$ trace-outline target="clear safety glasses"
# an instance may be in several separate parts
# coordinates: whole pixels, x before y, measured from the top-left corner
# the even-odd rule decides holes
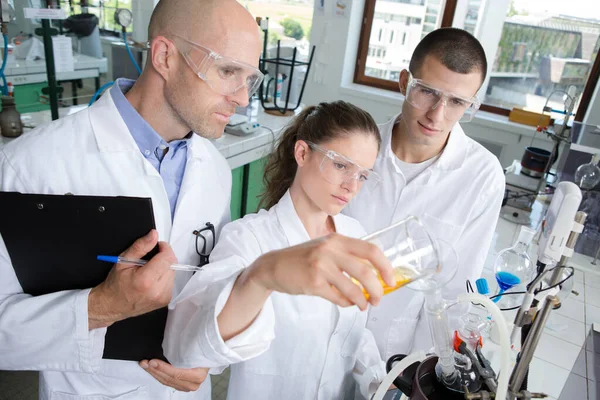
[[[353,180],[357,180],[360,189],[364,183],[371,189],[376,188],[380,181],[379,175],[373,171],[362,167],[348,158],[333,151],[325,149],[311,142],[306,142],[313,151],[318,151],[324,155],[320,165],[320,169],[325,180],[332,184],[339,185]]]
[[[203,46],[178,36],[175,36],[175,40],[176,46],[192,70],[216,92],[225,96],[231,96],[246,87],[248,99],[257,91],[264,77],[260,70],[250,65],[229,57],[225,57]]]
[[[405,100],[414,107],[423,110],[429,110],[437,108],[441,103],[444,107],[444,115],[446,119],[464,122],[470,122],[480,106],[480,103],[476,96],[468,98],[458,95],[454,93],[431,87],[419,79],[413,78],[412,73],[409,72],[409,76]]]

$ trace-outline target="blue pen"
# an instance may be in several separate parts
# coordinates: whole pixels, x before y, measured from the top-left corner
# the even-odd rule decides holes
[[[141,266],[145,265],[149,261],[138,259],[129,259],[122,257],[118,256],[114,256],[98,255],[97,260],[106,262],[115,263],[123,263]],[[172,264],[170,267],[171,269],[179,271],[202,271],[203,269],[197,266],[180,264]]]

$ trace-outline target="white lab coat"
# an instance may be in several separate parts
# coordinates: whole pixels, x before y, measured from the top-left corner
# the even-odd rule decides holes
[[[211,221],[218,231],[229,219],[231,175],[227,162],[209,141],[194,134],[188,145],[187,162],[174,219],[172,224],[169,203],[162,179],[154,167],[144,158],[119,114],[108,91],[104,96],[91,107],[30,132],[0,149],[0,190],[29,193],[151,197],[159,238],[170,243],[180,263],[197,265],[200,259],[195,250],[195,236],[191,233]],[[185,393],[163,386],[134,362],[102,359],[106,328],[88,331],[87,301],[89,290],[72,290],[34,297],[24,294],[14,272],[5,246],[0,236],[0,370],[40,370],[40,398],[44,400],[139,399],[210,399],[210,380],[194,393]],[[178,271],[174,295],[178,293],[192,274]],[[228,351],[235,353],[235,346]]]
[[[496,157],[479,144],[466,136],[459,124],[454,125],[446,146],[438,160],[407,184],[403,174],[397,164],[397,159],[391,148],[391,137],[394,124],[398,116],[380,126],[382,145],[374,169],[382,176],[382,183],[374,190],[369,192],[362,190],[343,212],[357,219],[369,233],[376,231],[412,215],[417,216],[424,224],[433,237],[441,239],[453,245],[459,259],[457,275],[443,290],[444,297],[455,298],[458,293],[465,291],[465,281],[469,278],[472,282],[480,276],[497,221],[504,191],[504,174]],[[367,326],[372,330],[382,356],[386,360],[393,354],[403,353],[407,354],[418,349],[429,350],[432,346],[432,340],[423,310],[424,294],[404,288],[384,296],[379,306],[371,309]]]
[[[341,308],[319,297],[301,295],[295,296],[274,292],[259,314],[265,318],[267,313],[274,324],[274,340],[272,327],[264,330],[263,340],[255,343],[264,346],[265,352],[257,357],[241,363],[232,365],[227,399],[289,399],[336,399],[355,398],[355,390],[362,392],[357,398],[372,394],[385,375],[385,368],[371,333],[365,327],[367,312],[360,312],[357,307]],[[204,314],[213,315],[213,310],[199,304],[195,297],[215,286],[220,293],[219,301],[213,307],[220,313],[239,273],[261,255],[267,252],[299,244],[311,240],[297,214],[288,190],[280,202],[268,211],[262,211],[231,223],[224,228],[218,244],[213,251],[207,270],[222,270],[221,276],[231,276],[216,283],[199,272],[191,279],[175,302],[175,308],[170,310],[164,347],[167,356],[174,364],[189,367],[198,366],[197,359],[204,359],[207,345]],[[361,237],[365,233],[358,221],[343,215],[336,215],[334,219],[337,232],[352,237]]]

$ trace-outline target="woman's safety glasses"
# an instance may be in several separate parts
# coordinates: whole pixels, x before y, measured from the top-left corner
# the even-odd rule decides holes
[[[326,181],[337,186],[355,179],[358,183],[360,188],[365,183],[370,189],[374,189],[380,183],[380,178],[378,174],[369,169],[365,169],[348,158],[333,151],[322,148],[311,142],[306,142],[312,150],[322,153],[324,156],[320,164],[320,170]]]
[[[228,57],[225,57],[203,46],[175,35],[175,40],[176,46],[192,70],[216,92],[225,96],[230,96],[235,94],[241,89],[246,88],[247,92],[247,97],[250,98],[258,89],[263,80],[264,76],[258,69],[250,65]]]
[[[467,122],[471,121],[474,115],[481,105],[476,96],[468,98],[458,95],[454,93],[431,87],[419,79],[413,78],[412,73],[409,72],[409,76],[405,99],[409,104],[418,109],[423,110],[429,110],[434,109],[443,104],[444,115],[446,119],[456,121]]]

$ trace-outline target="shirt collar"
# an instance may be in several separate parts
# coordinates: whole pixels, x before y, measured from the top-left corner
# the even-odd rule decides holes
[[[279,201],[276,206],[276,213],[280,224],[288,240],[289,245],[293,246],[310,240],[309,235],[299,217],[294,206],[289,189],[288,189],[284,195]]]
[[[150,126],[131,104],[124,95],[134,86],[135,81],[123,78],[118,78],[110,91],[111,95],[118,111],[129,130],[134,140],[142,153],[145,157],[153,156],[158,147],[172,147],[172,155],[179,149],[187,145],[187,142],[191,135],[186,136],[186,138],[168,143]]]
[[[309,235],[305,228],[296,211],[289,189],[288,189],[284,195],[275,206],[275,211],[280,224],[282,227],[288,241],[289,246],[297,245],[311,240]],[[351,230],[346,222],[347,222],[342,214],[338,214],[332,217],[337,233],[344,234],[351,234]]]
[[[458,169],[463,163],[466,158],[467,152],[467,138],[460,124],[456,123],[452,129],[449,136],[448,141],[439,158],[431,167],[444,170],[449,170]],[[382,154],[391,159],[395,163],[396,156],[393,152],[391,146],[392,131],[395,125],[401,118],[401,114],[398,114],[380,128],[382,138],[383,150]]]

